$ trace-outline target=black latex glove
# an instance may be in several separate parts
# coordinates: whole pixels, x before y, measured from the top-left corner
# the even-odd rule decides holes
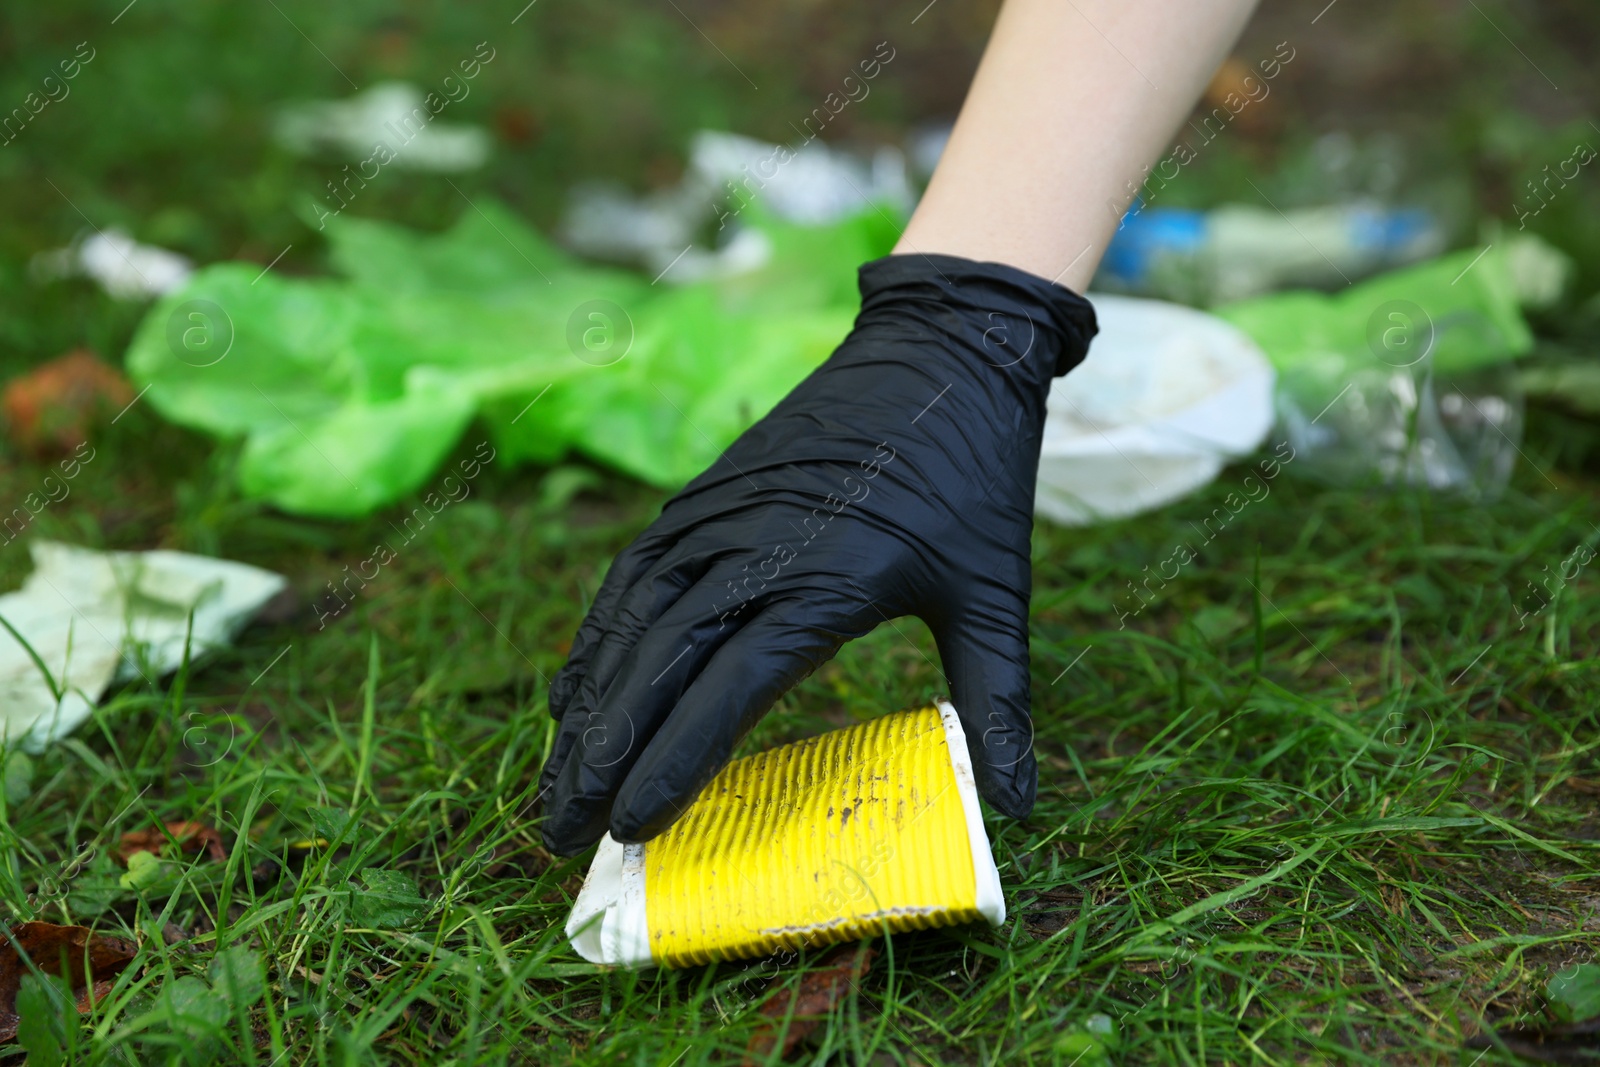
[[[562,723],[540,786],[547,789],[543,837],[552,852],[574,855],[610,831],[619,842],[646,841],[672,824],[729,758],[736,745],[778,698],[850,640],[897,616],[918,615],[935,635],[954,704],[962,718],[981,796],[1005,815],[1023,818],[1034,804],[1037,783],[1029,708],[1028,607],[1031,588],[1030,543],[1037,466],[1050,381],[1079,363],[1096,328],[1092,306],[1072,292],[1014,268],[939,255],[896,255],[868,263],[859,270],[863,305],[853,330],[833,355],[661,510],[658,520],[617,557],[575,639],[569,661],[550,683],[549,708]]]

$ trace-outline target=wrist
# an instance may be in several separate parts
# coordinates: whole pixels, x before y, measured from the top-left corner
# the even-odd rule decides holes
[[[1043,397],[1052,381],[1081,362],[1097,329],[1094,307],[1079,294],[1043,278],[1007,264],[975,261],[950,254],[893,254],[863,265],[858,272],[863,303],[856,330],[894,329],[898,325],[919,325],[974,367],[999,371],[1019,387]]]

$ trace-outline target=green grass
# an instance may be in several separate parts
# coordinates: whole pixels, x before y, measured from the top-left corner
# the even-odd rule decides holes
[[[1515,597],[1542,567],[1599,538],[1593,482],[1551,487],[1526,467],[1512,492],[1489,508],[1406,491],[1328,489],[1290,477],[1236,519],[1125,629],[1110,597],[1210,513],[1243,471],[1157,515],[1089,530],[1037,529],[1033,649],[1042,791],[1032,819],[989,823],[1011,913],[1005,926],[894,936],[806,1054],[885,1063],[1070,1062],[1093,1016],[1110,1016],[1121,1062],[1451,1062],[1488,1020],[1542,1016],[1545,981],[1600,948],[1600,666],[1594,639],[1600,628],[1587,571],[1522,631]],[[236,649],[158,689],[130,684],[71,739],[37,758],[31,791],[7,804],[1,891],[18,916],[82,922],[142,939],[142,957],[86,1022],[73,1062],[579,1062],[718,1063],[745,1048],[765,992],[796,981],[805,969],[754,962],[641,974],[602,971],[577,959],[559,932],[586,861],[554,859],[540,848],[533,780],[552,736],[543,690],[607,557],[650,518],[656,494],[605,479],[569,501],[571,468],[543,477],[505,477],[443,513],[349,611],[320,631],[314,613],[249,630]],[[112,545],[157,538],[292,569],[303,594],[365,552],[375,530],[273,519],[230,499],[218,466],[183,480],[172,504],[112,533],[100,517],[152,471],[114,439],[82,476],[83,509],[40,519],[41,531]],[[905,620],[858,641],[781,703],[750,743],[767,746],[915,702],[941,689],[930,636]],[[227,867],[197,857],[144,893],[104,891],[119,871],[104,854],[123,832],[171,819],[201,819],[221,828],[232,849]],[[242,1014],[175,1008],[169,988],[237,945],[262,961],[267,994]],[[360,871],[399,872],[421,897],[375,913]],[[204,460],[205,446],[151,422],[124,427],[130,439],[155,433],[175,467]],[[60,870],[93,849],[70,882]]]

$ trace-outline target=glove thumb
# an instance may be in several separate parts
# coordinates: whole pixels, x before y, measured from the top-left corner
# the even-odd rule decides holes
[[[1032,810],[1037,794],[1037,770],[1033,747],[1033,726],[1030,711],[1027,622],[1024,610],[976,611],[935,630],[935,636],[951,689],[951,699],[961,720],[980,795],[997,811],[1014,818],[1025,818]]]

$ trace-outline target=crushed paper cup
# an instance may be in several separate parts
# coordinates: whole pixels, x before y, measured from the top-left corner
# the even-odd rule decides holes
[[[964,733],[953,706],[942,700],[936,706],[893,714],[732,762],[716,777],[677,823],[648,843],[624,845],[604,836],[565,928],[577,952],[592,963],[679,967],[861,939],[875,934],[947,926],[985,919],[998,927],[1006,916],[1000,881],[980,815],[979,801]]]

